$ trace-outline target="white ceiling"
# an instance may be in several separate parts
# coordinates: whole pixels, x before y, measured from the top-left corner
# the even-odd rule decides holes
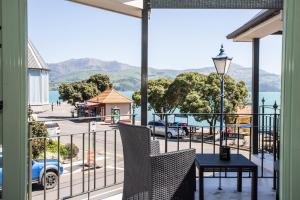
[[[127,15],[129,16],[141,18],[142,14],[143,0],[67,0],[70,1],[86,5],[114,12],[121,14]]]
[[[263,38],[267,36],[278,32],[283,30],[283,24],[282,13],[279,14],[267,20],[248,30],[235,38],[233,38],[234,41],[239,42],[249,42],[253,41],[254,38]]]

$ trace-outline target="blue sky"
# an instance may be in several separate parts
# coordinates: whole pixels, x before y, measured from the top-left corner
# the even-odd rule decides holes
[[[63,0],[28,0],[28,25],[29,37],[33,42],[47,62],[58,62],[73,58],[79,58],[90,57],[110,61],[114,60],[136,66],[140,66],[140,32],[141,24],[139,19],[129,17],[77,4]],[[246,67],[251,67],[251,54],[252,48],[251,43],[236,43],[226,39],[226,35],[242,25],[256,14],[259,10],[152,10],[149,29],[149,63],[150,67],[179,69],[194,68],[209,66],[213,65],[211,58],[217,54],[221,44],[223,43],[228,54],[234,58],[234,62]],[[274,73],[280,74],[282,38],[281,36],[270,36],[261,40],[261,68]]]

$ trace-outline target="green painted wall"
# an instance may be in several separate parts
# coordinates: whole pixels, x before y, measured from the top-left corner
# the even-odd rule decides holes
[[[2,65],[2,48],[0,48],[0,100],[4,99],[3,98],[2,91],[3,84],[2,79],[2,73],[3,75],[2,70],[3,72]],[[2,144],[3,128],[3,113],[4,112],[0,111],[0,145],[2,148]],[[0,44],[2,44],[2,28],[0,31]],[[1,13],[0,16],[0,26],[2,26],[2,22],[1,17],[2,19]],[[0,11],[2,7],[2,1],[0,1]]]
[[[1,13],[2,17],[2,60],[1,64],[2,68],[2,81],[4,109],[3,112],[3,126],[2,124],[3,135],[3,199],[8,200],[22,200],[26,199],[26,154],[27,132],[27,100],[26,96],[27,84],[27,56],[26,52],[27,42],[27,0],[3,0],[2,3]]]
[[[282,200],[299,200],[300,198],[300,154],[300,11],[300,0],[286,0],[284,12],[285,18],[284,36],[282,74],[282,97],[281,140],[281,175],[280,180],[281,192],[280,196]]]

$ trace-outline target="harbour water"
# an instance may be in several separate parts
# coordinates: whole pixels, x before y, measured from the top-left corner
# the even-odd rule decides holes
[[[262,100],[264,97],[265,101],[265,105],[267,105],[271,108],[273,104],[274,106],[275,100],[277,104],[280,105],[280,92],[260,92],[260,104],[262,104]],[[55,104],[59,99],[59,95],[58,91],[49,91],[49,99],[50,103],[54,103]],[[128,97],[129,98],[131,98],[133,91],[121,91],[120,93]],[[140,120],[140,108],[138,108],[135,110],[136,116],[136,120]],[[148,119],[151,120],[153,119],[153,111],[149,110],[151,111],[148,111]],[[189,122],[190,124],[194,124],[199,123],[192,119],[188,119],[190,120]],[[273,110],[271,109],[266,109],[266,113],[273,113]],[[177,121],[181,121],[179,118]],[[174,111],[177,113],[178,113],[178,111]]]

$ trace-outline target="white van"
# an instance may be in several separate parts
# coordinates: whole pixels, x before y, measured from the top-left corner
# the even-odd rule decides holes
[[[47,127],[49,137],[50,136],[55,136],[60,134],[60,128],[58,123],[56,122],[45,122],[45,126]]]

